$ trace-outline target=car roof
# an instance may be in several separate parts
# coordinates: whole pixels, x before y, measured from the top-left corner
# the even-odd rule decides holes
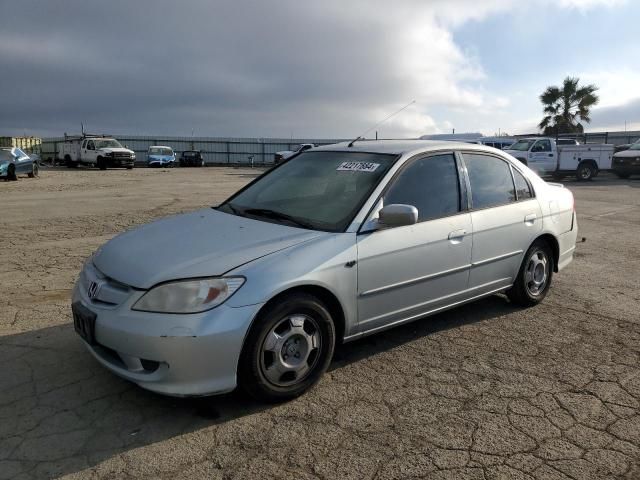
[[[173,147],[162,145],[151,145],[153,146],[149,146],[149,148],[166,148],[170,149]]]
[[[478,144],[474,144],[458,141],[422,140],[360,140],[353,143],[353,147],[349,147],[349,142],[343,142],[314,148],[312,151],[334,151],[355,152],[378,153],[384,154],[407,155],[443,150],[453,149],[457,150],[478,151],[494,153],[498,150],[494,148]]]

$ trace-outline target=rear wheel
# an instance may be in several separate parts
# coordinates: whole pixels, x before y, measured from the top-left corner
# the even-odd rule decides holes
[[[313,386],[326,370],[332,358],[335,342],[335,328],[330,314],[322,302],[312,295],[301,293],[287,296],[261,314],[252,327],[246,340],[240,359],[238,372],[240,386],[257,400],[272,402],[284,401],[297,397]]]
[[[545,297],[550,287],[554,268],[554,261],[551,249],[547,243],[542,240],[538,240],[529,248],[525,255],[516,279],[511,289],[506,292],[510,300],[515,304],[526,307],[535,305],[541,302]]]
[[[593,179],[596,173],[596,171],[592,164],[588,163],[583,163],[579,165],[579,166],[576,172],[576,177],[578,181],[588,181]]]
[[[107,168],[106,161],[104,158],[100,157],[98,157],[97,160],[97,165],[100,170],[106,170]]]
[[[39,174],[39,168],[38,164],[34,162],[32,165],[32,171],[28,173],[28,176],[31,178],[37,177]]]

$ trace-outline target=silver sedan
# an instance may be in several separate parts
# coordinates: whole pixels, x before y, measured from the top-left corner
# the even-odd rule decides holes
[[[239,386],[260,400],[279,401],[298,396],[317,382],[330,363],[335,346],[499,292],[505,292],[514,304],[527,307],[541,302],[549,290],[553,275],[571,262],[578,230],[571,191],[546,182],[508,154],[484,146],[449,142],[409,141],[360,141],[317,148],[298,154],[259,177],[221,205],[159,220],[114,237],[87,260],[74,290],[72,308],[75,328],[96,360],[116,374],[150,390],[175,396],[206,395],[231,391]]]

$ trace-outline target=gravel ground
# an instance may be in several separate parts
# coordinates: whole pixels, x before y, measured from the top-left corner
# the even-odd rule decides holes
[[[65,478],[320,478],[583,479],[640,478],[640,200],[640,180],[623,181],[602,176],[587,184],[567,182],[576,196],[580,231],[588,240],[578,245],[575,261],[556,278],[550,294],[542,305],[526,310],[513,308],[502,295],[496,296],[338,348],[330,370],[315,389],[296,401],[276,406],[258,405],[238,393],[209,399],[172,399],[149,393],[110,374],[94,361],[72,330],[69,305],[70,291],[84,258],[116,233],[159,217],[216,203],[254,177],[259,170],[223,168],[111,171],[43,169],[40,178],[0,184],[0,366],[0,479]]]

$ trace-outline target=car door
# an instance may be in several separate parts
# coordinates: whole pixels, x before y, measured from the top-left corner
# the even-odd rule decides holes
[[[488,154],[471,152],[462,154],[469,180],[471,203],[471,219],[473,226],[473,244],[469,282],[470,296],[479,295],[511,285],[519,269],[524,254],[542,230],[542,212],[531,185],[517,168],[502,158]]]
[[[536,141],[531,148],[529,153],[528,166],[537,172],[542,173],[555,171],[557,162],[556,153],[552,150],[551,141],[548,139],[541,139]]]
[[[461,165],[453,153],[449,152],[410,160],[392,179],[382,196],[378,206],[394,204],[409,204],[418,208],[418,224],[360,232],[357,239],[358,259],[358,315],[360,332],[375,330],[400,322],[411,320],[455,301],[456,295],[467,288],[471,256],[471,218],[466,206],[466,186],[461,180],[462,176]]]
[[[85,140],[84,147],[82,151],[82,158],[85,162],[90,163],[96,163],[96,148],[95,143],[91,140]]]
[[[32,162],[29,156],[20,149],[16,147],[14,153],[15,157],[16,173],[21,174],[26,174],[32,172]]]

